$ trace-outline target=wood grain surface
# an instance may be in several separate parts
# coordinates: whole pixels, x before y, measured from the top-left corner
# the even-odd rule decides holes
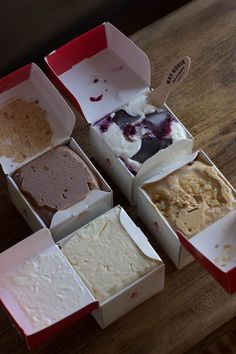
[[[204,150],[234,186],[236,186],[236,159],[235,155],[236,143],[236,102],[235,97],[236,81],[235,34],[236,2],[232,0],[196,0],[131,36],[132,40],[140,46],[150,57],[153,87],[159,84],[169,64],[176,56],[189,55],[192,60],[192,66],[185,82],[169,98],[168,103],[171,108],[190,131],[195,139],[195,147]],[[115,193],[115,204],[120,203],[150,238],[166,265],[166,281],[164,290],[141,305],[104,330],[100,329],[93,318],[89,316],[80,320],[61,334],[50,340],[32,353],[50,353],[111,354],[115,353],[130,354],[154,354],[194,352],[201,352],[205,344],[220,334],[231,325],[235,327],[236,303],[236,296],[229,295],[195,262],[180,271],[176,270],[172,263],[137,219],[136,212],[114,186],[110,183]],[[14,207],[9,198],[5,178],[2,172],[0,178],[0,252],[1,252],[32,233]],[[0,353],[27,353],[27,349],[6,315],[0,309]],[[73,135],[90,157],[90,152],[87,126],[78,114],[77,124]]]

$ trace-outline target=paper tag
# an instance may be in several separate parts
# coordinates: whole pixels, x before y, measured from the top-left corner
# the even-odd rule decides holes
[[[162,107],[166,101],[170,93],[178,84],[184,80],[188,73],[190,67],[191,61],[189,57],[185,56],[186,57],[180,58],[173,63],[172,64],[167,72],[164,77],[161,84],[155,89],[152,92],[149,96],[149,101],[155,105],[155,106]]]

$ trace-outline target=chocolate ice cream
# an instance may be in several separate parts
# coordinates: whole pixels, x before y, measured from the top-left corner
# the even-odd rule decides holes
[[[43,155],[24,166],[14,173],[13,178],[22,192],[31,204],[35,210],[41,217],[47,226],[49,226],[54,213],[59,210],[67,208],[79,202],[86,197],[90,190],[96,189],[100,189],[98,181],[94,174],[79,155],[66,146],[61,146],[51,150]]]
[[[190,238],[198,233],[212,223],[219,219],[232,210],[236,208],[236,201],[231,188],[222,180],[214,166],[209,166],[200,161],[196,160],[193,163],[186,165],[159,181],[143,186],[145,190],[159,210],[168,221],[174,230],[180,230],[186,237]]]

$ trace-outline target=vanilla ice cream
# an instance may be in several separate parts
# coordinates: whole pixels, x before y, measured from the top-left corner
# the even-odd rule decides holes
[[[156,267],[159,261],[149,258],[143,254],[121,223],[119,218],[121,207],[116,207],[91,222],[86,226],[73,233],[72,237],[62,246],[62,251],[72,265],[78,273],[97,300],[101,301],[105,300]]]

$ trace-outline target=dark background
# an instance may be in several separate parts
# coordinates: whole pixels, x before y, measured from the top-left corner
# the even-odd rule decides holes
[[[77,0],[0,0],[0,22],[1,26],[0,37],[0,77],[30,62],[35,62],[42,67],[42,58],[53,50],[80,34],[105,21],[109,21],[127,35],[132,33],[174,10],[188,2],[188,0]]]

